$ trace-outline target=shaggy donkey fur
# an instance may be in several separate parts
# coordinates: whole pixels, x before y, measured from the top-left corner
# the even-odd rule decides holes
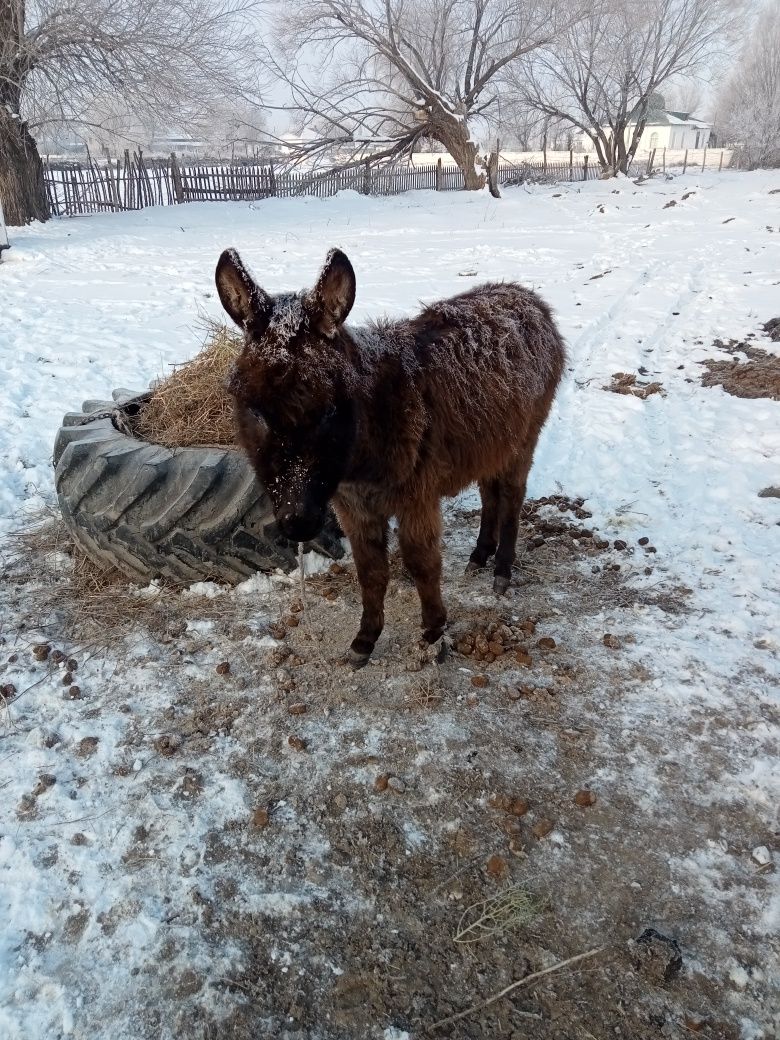
[[[238,438],[270,496],[282,532],[294,541],[306,541],[319,530],[331,501],[352,548],[362,592],[363,617],[349,654],[354,665],[366,663],[382,630],[388,573],[387,543],[389,518],[397,517],[401,554],[420,594],[424,640],[434,643],[442,636],[447,618],[441,595],[440,501],[478,480],[482,499],[481,527],[468,569],[482,568],[495,553],[494,588],[501,595],[509,587],[521,509],[534,450],[562,374],[566,352],[548,306],[533,292],[513,283],[489,284],[427,307],[417,317],[396,321],[383,320],[350,330],[343,326],[355,299],[355,274],[345,253],[333,249],[313,290],[270,297],[256,284],[233,249],[223,252],[216,270],[217,289],[226,311],[245,332],[245,345],[228,383],[235,402]]]

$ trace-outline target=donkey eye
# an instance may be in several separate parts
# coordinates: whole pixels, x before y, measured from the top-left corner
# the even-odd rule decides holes
[[[323,428],[332,420],[336,413],[336,409],[335,406],[330,406],[319,420],[318,427]]]

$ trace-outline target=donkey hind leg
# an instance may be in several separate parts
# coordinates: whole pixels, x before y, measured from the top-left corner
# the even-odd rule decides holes
[[[498,546],[495,557],[494,580],[494,592],[498,595],[505,595],[511,582],[512,567],[515,561],[516,546],[518,534],[520,513],[525,498],[527,478],[533,458],[533,447],[525,454],[508,470],[499,479],[500,494]]]
[[[479,483],[482,505],[480,529],[475,548],[466,567],[466,573],[474,572],[485,567],[489,558],[496,552],[498,541],[499,509],[500,498],[499,487],[499,480],[493,479]]]
[[[406,511],[398,517],[399,523],[398,537],[403,562],[413,577],[421,603],[423,638],[427,643],[436,643],[443,635],[447,617],[441,594],[441,516],[438,501],[433,505]]]
[[[359,630],[350,647],[348,658],[353,668],[360,668],[367,663],[384,626],[384,602],[389,576],[389,567],[387,550],[388,538],[388,517],[372,513],[355,514],[343,508],[337,508],[337,517],[350,542],[361,590],[362,614]]]
[[[509,587],[514,562],[519,525],[519,518],[526,492],[527,479],[532,463],[537,442],[551,405],[555,391],[553,387],[537,407],[526,434],[524,445],[512,464],[498,479],[500,492],[498,547],[496,553],[494,575],[494,592],[498,595],[504,595]]]

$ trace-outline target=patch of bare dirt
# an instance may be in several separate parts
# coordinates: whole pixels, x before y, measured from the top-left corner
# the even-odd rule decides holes
[[[453,648],[440,663],[418,652],[419,600],[397,552],[393,554],[384,633],[369,666],[353,674],[343,655],[359,624],[359,587],[351,564],[308,578],[303,597],[297,582],[282,577],[272,599],[275,617],[252,626],[252,600],[166,597],[163,625],[149,619],[159,655],[134,662],[171,694],[138,706],[120,665],[116,678],[118,704],[130,722],[113,764],[117,783],[135,784],[134,761],[150,762],[147,801],[171,799],[189,834],[187,859],[165,859],[167,816],[159,812],[123,834],[122,866],[143,891],[173,874],[172,901],[150,956],[135,1017],[137,1040],[167,1035],[212,1040],[376,1040],[441,1037],[451,1040],[605,1040],[606,1036],[648,1040],[696,1035],[713,1040],[739,1040],[742,992],[736,992],[703,921],[718,913],[674,864],[728,835],[725,872],[740,928],[718,916],[747,979],[758,978],[767,953],[743,922],[744,899],[765,897],[771,879],[744,865],[761,827],[753,805],[717,797],[732,749],[728,718],[703,717],[695,733],[652,717],[656,661],[635,658],[637,618],[654,606],[671,631],[685,620],[688,589],[643,580],[660,570],[651,538],[607,540],[594,529],[582,501],[554,495],[525,506],[514,586],[503,600],[491,595],[492,573],[463,574],[480,521],[477,510],[450,509],[445,517],[445,589]],[[475,907],[520,888],[537,909],[532,919],[481,930],[475,942],[459,941]],[[214,772],[247,794],[241,813],[201,826]],[[79,642],[78,613],[60,602],[52,643],[72,648]],[[139,909],[122,899],[97,919],[107,942]],[[599,949],[582,963],[548,973],[480,1008],[499,991],[557,963]],[[648,718],[627,728],[620,706],[642,690]],[[65,942],[83,943],[90,907],[65,924]],[[644,761],[655,763],[653,797],[645,791]],[[40,670],[68,667],[50,650]],[[465,1017],[437,1029],[436,1022],[472,1009]],[[85,705],[94,693],[84,680]]]
[[[742,398],[780,400],[780,357],[744,342],[733,340],[726,342],[716,340],[714,346],[732,355],[739,353],[746,355],[747,362],[735,357],[730,360],[708,359],[702,362],[707,370],[702,376],[702,385],[706,387],[721,385],[727,393]],[[771,333],[769,326],[780,333],[780,319],[776,326],[771,322],[764,328]]]
[[[603,387],[602,389],[618,394],[635,396],[643,400],[656,393],[664,394],[663,385],[658,381],[640,381],[637,374],[619,372],[613,374],[611,383]]]

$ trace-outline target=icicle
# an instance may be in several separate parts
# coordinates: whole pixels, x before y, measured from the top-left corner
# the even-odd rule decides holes
[[[303,551],[303,543],[298,542],[298,557],[300,576],[300,588],[302,604],[305,611],[305,567]]]

